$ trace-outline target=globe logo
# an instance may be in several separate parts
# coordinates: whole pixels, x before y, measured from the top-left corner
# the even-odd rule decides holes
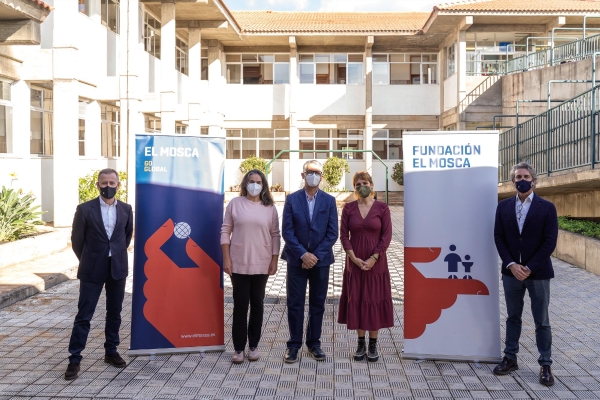
[[[190,225],[184,222],[178,222],[174,227],[174,234],[177,238],[181,239],[185,239],[189,237],[191,233],[191,229]]]

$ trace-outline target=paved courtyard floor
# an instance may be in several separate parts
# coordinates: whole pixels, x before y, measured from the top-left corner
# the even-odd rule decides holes
[[[355,333],[336,323],[338,300],[341,290],[343,256],[339,241],[335,248],[337,260],[331,275],[322,339],[327,358],[324,362],[316,362],[303,351],[299,364],[285,365],[282,359],[288,337],[285,300],[285,265],[281,262],[278,274],[268,281],[263,337],[259,348],[264,357],[258,362],[232,365],[230,361],[233,350],[230,338],[232,307],[230,279],[225,280],[226,351],[222,353],[189,354],[149,357],[124,357],[129,363],[127,368],[120,370],[103,363],[103,298],[99,304],[78,379],[68,382],[62,379],[67,363],[67,348],[78,297],[78,281],[69,281],[4,309],[0,310],[0,399],[48,398],[225,399],[334,399],[489,398],[502,399],[521,398],[600,399],[600,277],[555,259],[556,277],[553,281],[550,312],[553,331],[553,369],[556,379],[556,385],[549,389],[538,383],[538,369],[533,324],[527,299],[518,371],[502,378],[492,375],[494,365],[459,362],[418,362],[402,359],[403,333],[403,207],[392,207],[394,234],[389,256],[395,311],[395,328],[380,331],[380,361],[376,363],[354,362],[351,357],[356,341]],[[131,283],[130,279],[124,306],[121,353],[125,355],[130,339],[131,304]],[[501,292],[501,320],[505,319],[505,306]]]

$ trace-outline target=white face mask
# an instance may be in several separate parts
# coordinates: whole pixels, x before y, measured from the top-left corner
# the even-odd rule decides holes
[[[316,187],[319,185],[321,178],[321,176],[314,174],[312,175],[306,175],[305,178],[306,181],[310,187]]]
[[[259,195],[260,194],[263,186],[257,183],[251,183],[247,185],[247,190],[250,195],[255,196]]]

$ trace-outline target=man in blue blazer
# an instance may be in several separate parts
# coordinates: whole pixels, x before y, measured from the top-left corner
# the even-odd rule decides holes
[[[70,354],[65,380],[76,379],[80,370],[81,354],[85,347],[90,328],[90,323],[103,288],[106,293],[105,352],[105,362],[119,368],[124,368],[126,363],[116,350],[120,342],[119,333],[122,305],[124,299],[126,278],[128,274],[128,257],[127,250],[133,234],[133,221],[132,206],[123,202],[117,202],[115,196],[120,184],[118,174],[114,169],[104,169],[99,172],[96,185],[100,193],[99,197],[78,206],[73,221],[71,238],[72,248],[79,261],[77,277],[80,281],[78,308],[68,349]]]
[[[558,232],[558,224],[556,208],[552,203],[534,194],[533,190],[537,181],[537,175],[535,169],[527,163],[523,162],[514,166],[511,171],[511,179],[518,193],[514,196],[499,203],[497,207],[494,232],[496,246],[502,261],[501,271],[507,310],[505,353],[503,360],[493,371],[498,375],[504,375],[518,369],[517,359],[522,323],[522,316],[525,292],[528,291],[531,301],[531,309],[536,329],[536,343],[540,355],[538,361],[540,368],[539,380],[542,385],[553,386],[554,380],[550,367],[552,363],[551,354],[552,337],[548,311],[550,296],[550,279],[555,277],[550,256],[556,247]]]
[[[309,284],[309,311],[306,332],[306,345],[312,357],[319,361],[327,358],[321,347],[320,339],[328,285],[330,266],[334,261],[333,247],[338,237],[338,216],[335,198],[318,189],[322,176],[322,164],[315,160],[304,163],[302,177],[305,181],[305,187],[287,196],[283,212],[282,225],[282,235],[285,241],[282,258],[287,261],[287,302],[290,337],[284,357],[285,363],[295,363],[298,359],[298,352],[302,346],[305,298],[307,283]]]

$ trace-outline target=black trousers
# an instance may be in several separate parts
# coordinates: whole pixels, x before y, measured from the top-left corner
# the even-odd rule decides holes
[[[117,352],[117,347],[120,343],[119,332],[121,321],[121,313],[125,290],[126,279],[114,280],[110,274],[110,262],[105,282],[98,282],[80,281],[80,292],[78,304],[78,312],[75,318],[74,324],[68,350],[71,355],[68,361],[80,363],[82,358],[81,353],[85,348],[90,328],[90,322],[93,317],[99,298],[104,286],[106,293],[106,311],[105,334],[105,354],[113,354]]]
[[[263,319],[265,290],[269,275],[263,274],[255,275],[233,274],[231,277],[233,289],[233,297],[234,303],[232,323],[232,339],[236,352],[244,351],[248,340],[249,348],[257,348],[261,335]],[[248,309],[250,306],[250,316],[248,321]]]

